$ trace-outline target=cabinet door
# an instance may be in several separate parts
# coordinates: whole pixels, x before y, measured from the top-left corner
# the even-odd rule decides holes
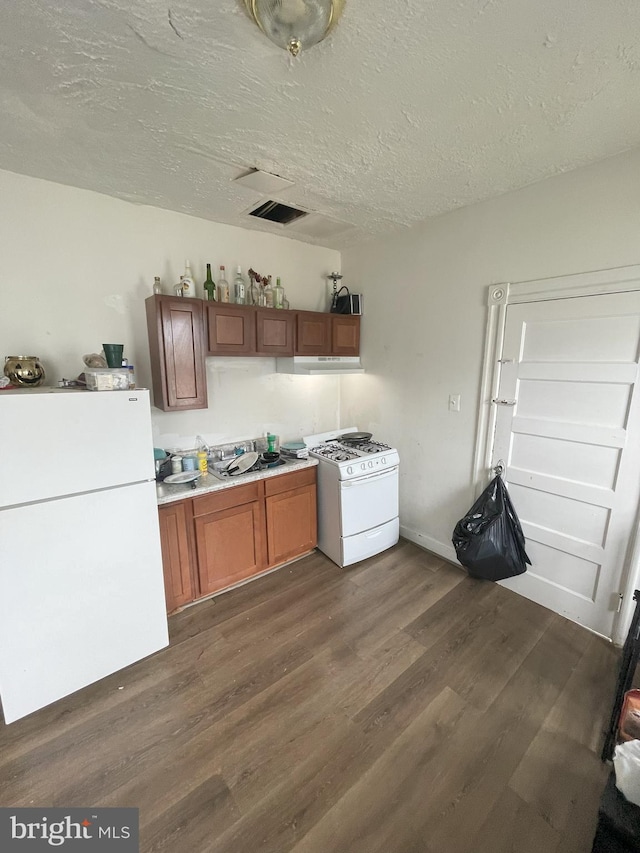
[[[236,305],[224,303],[207,303],[208,329],[208,354],[213,355],[256,355],[256,312],[253,307]]]
[[[183,502],[158,507],[165,590],[167,609],[169,613],[194,599],[194,593],[191,574],[191,566],[187,525],[188,512],[187,505]]]
[[[311,551],[317,545],[317,513],[316,484],[303,486],[299,488],[267,497],[266,504],[268,554],[268,566],[274,566]]]
[[[294,352],[294,320],[295,312],[278,309],[267,309],[257,308],[256,312],[257,324],[257,353],[261,355],[286,356],[292,356]]]
[[[298,312],[296,316],[296,342],[295,351],[297,355],[326,355],[330,353],[331,341],[331,315],[327,313],[315,312]]]
[[[262,504],[259,500],[195,518],[195,530],[201,595],[206,595],[230,586],[265,569],[264,550],[264,520]]]
[[[332,337],[331,354],[335,355],[354,356],[359,355],[360,349],[360,315],[343,315],[331,314],[332,328]]]
[[[203,333],[203,305],[202,300],[155,295],[146,299],[146,307],[154,401],[155,406],[165,411],[207,408],[207,395]]]

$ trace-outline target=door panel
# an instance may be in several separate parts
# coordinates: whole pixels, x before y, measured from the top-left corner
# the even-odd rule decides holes
[[[494,442],[494,462],[503,458],[507,464],[506,479],[527,540],[527,551],[533,564],[523,576],[503,582],[506,586],[606,636],[612,636],[617,602],[630,539],[635,527],[640,488],[640,408],[637,387],[640,340],[640,293],[623,293],[508,305],[503,352],[503,364],[498,398],[516,403],[498,406]]]
[[[195,526],[201,594],[206,595],[236,583],[261,571],[264,567],[263,515],[258,501],[195,518]]]

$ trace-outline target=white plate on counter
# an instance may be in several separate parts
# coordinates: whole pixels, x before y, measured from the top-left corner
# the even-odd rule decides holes
[[[230,462],[224,470],[231,476],[244,473],[257,462],[259,455],[257,452],[247,452],[236,457],[236,459],[230,461]]]
[[[171,484],[182,484],[191,482],[199,478],[201,475],[201,471],[184,471],[165,477],[163,482]]]

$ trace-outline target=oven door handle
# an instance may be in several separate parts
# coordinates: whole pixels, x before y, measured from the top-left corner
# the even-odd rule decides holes
[[[342,488],[350,488],[365,485],[375,480],[379,480],[397,475],[398,470],[398,466],[395,466],[388,470],[367,475],[360,476],[350,480],[341,481]]]

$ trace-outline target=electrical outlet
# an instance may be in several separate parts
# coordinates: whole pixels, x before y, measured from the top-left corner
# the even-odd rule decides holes
[[[461,398],[459,394],[453,394],[449,396],[448,405],[449,411],[456,412],[460,412],[460,404]]]

